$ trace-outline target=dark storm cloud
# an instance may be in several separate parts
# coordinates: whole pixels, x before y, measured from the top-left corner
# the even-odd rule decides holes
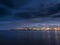
[[[28,18],[37,18],[37,17],[60,17],[60,15],[53,15],[53,14],[58,13],[60,12],[60,3],[58,3],[56,4],[54,3],[54,0],[53,1],[50,1],[50,0],[49,1],[46,1],[44,0],[44,1],[40,1],[40,0],[31,0],[32,1],[22,0],[22,1],[21,0],[1,0],[0,2],[1,2],[2,5],[3,6],[2,8],[0,8],[0,18],[1,16],[7,16],[8,15],[11,16],[11,15],[14,15],[14,17],[17,17],[17,18],[25,18],[26,19],[26,18],[28,19]],[[48,2],[50,1],[51,3],[49,4],[47,3]],[[53,3],[53,6],[50,5],[50,4]],[[48,4],[48,6],[46,6]],[[53,16],[51,16],[52,14]],[[0,6],[0,7],[2,7]],[[58,1],[58,0],[57,1]],[[44,1],[45,1],[45,2]],[[5,6],[5,7],[4,6]],[[4,7],[4,8],[3,7]]]
[[[4,8],[0,8],[0,17],[8,16],[10,13],[8,9]]]
[[[56,13],[60,13],[60,3],[59,3],[55,5],[54,5],[51,7],[46,8],[45,11],[45,13],[43,9],[39,12],[29,12],[25,13],[27,12],[20,13],[16,13],[17,16],[20,17],[27,18],[31,18],[42,17],[54,17],[52,18],[56,17],[60,17],[60,15],[56,14]],[[42,12],[42,10],[43,10],[43,11]],[[54,15],[55,14],[57,15]],[[54,16],[52,16],[52,15],[53,15]]]
[[[53,6],[48,8],[48,15],[58,13],[60,12],[60,3],[57,4]]]
[[[10,8],[17,8],[19,5],[20,7],[26,3],[27,3],[28,0],[1,0],[0,2],[6,6]]]

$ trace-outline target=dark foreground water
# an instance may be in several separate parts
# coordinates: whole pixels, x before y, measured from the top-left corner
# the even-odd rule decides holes
[[[16,31],[6,30],[2,30],[4,31],[0,30],[0,45],[60,45],[59,41],[60,43],[60,31],[18,31],[14,30]]]

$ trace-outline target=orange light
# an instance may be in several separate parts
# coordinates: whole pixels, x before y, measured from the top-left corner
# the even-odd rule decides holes
[[[55,27],[57,28],[49,28],[43,27],[41,28],[15,28],[18,30],[29,30],[27,29],[32,30],[60,30],[60,28]]]
[[[57,28],[57,30],[60,30],[60,28]]]

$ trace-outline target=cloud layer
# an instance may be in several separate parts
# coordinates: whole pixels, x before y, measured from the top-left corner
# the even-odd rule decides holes
[[[47,17],[45,18],[49,17],[54,18],[59,18],[60,16],[60,1],[58,0],[42,0],[44,1],[40,0],[21,0],[23,1],[19,0],[1,0],[0,3],[1,1],[0,8],[0,19],[8,19],[6,20],[11,19],[9,20],[16,19],[27,19],[36,18]]]

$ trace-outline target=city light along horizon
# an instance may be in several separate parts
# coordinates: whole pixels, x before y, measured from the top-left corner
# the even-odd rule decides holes
[[[25,26],[23,26],[15,28],[15,29],[20,30],[60,30],[60,24],[41,24],[35,25],[37,24],[32,25],[28,24],[26,25],[25,23]]]

